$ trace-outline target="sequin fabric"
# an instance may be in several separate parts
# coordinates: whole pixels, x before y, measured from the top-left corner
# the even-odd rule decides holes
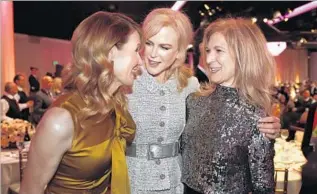
[[[245,102],[238,94],[237,89],[221,86],[217,86],[215,90],[211,95],[204,97],[198,97],[191,94],[187,99],[187,123],[182,138],[182,150],[183,158],[182,181],[193,189],[199,192],[209,194],[246,194],[250,192],[254,194],[274,194],[274,166],[273,162],[274,152],[273,146],[275,142],[265,138],[256,127],[258,119],[266,115],[264,111]]]

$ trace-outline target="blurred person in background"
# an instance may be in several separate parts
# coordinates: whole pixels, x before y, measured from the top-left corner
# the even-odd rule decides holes
[[[26,80],[24,75],[20,74],[16,74],[13,80],[16,85],[17,85],[18,89],[18,94],[17,92],[18,98],[18,103],[23,104],[28,102],[30,98],[29,97],[25,91]],[[30,113],[30,109],[28,108],[26,108],[21,111],[21,117],[24,121],[25,120],[29,121],[30,117],[29,119]]]
[[[7,82],[5,85],[4,89],[5,93],[4,94],[1,98],[1,120],[4,120],[9,119],[7,120],[16,119],[23,119],[22,111],[28,108],[33,106],[33,101],[31,100],[26,101],[28,102],[23,103],[19,103],[20,98],[18,94],[18,86],[13,82]]]

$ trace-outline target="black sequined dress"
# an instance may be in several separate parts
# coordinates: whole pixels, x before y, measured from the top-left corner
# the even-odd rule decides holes
[[[257,123],[258,119],[266,115],[263,110],[249,104],[239,96],[236,89],[217,85],[215,90],[211,95],[204,97],[197,97],[192,94],[187,98],[187,123],[182,138],[182,151],[183,159],[182,182],[186,184],[191,188],[199,192],[209,194],[248,194],[250,191],[253,194],[274,194],[274,166],[273,162],[274,152],[274,142],[265,138],[260,132],[257,127]]]

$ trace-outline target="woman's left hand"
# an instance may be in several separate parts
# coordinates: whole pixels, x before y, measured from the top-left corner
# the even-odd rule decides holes
[[[279,137],[281,128],[280,119],[276,117],[272,116],[273,117],[269,117],[261,118],[258,122],[258,127],[261,132],[264,133],[265,137],[269,138],[270,139],[277,139],[275,138]]]

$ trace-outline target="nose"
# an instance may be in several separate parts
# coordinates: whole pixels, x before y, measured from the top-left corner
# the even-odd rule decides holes
[[[157,47],[154,47],[153,45],[151,52],[151,57],[154,58],[157,56]]]
[[[214,59],[216,58],[214,52],[210,51],[209,53],[206,53],[206,63],[208,64],[216,60]]]

